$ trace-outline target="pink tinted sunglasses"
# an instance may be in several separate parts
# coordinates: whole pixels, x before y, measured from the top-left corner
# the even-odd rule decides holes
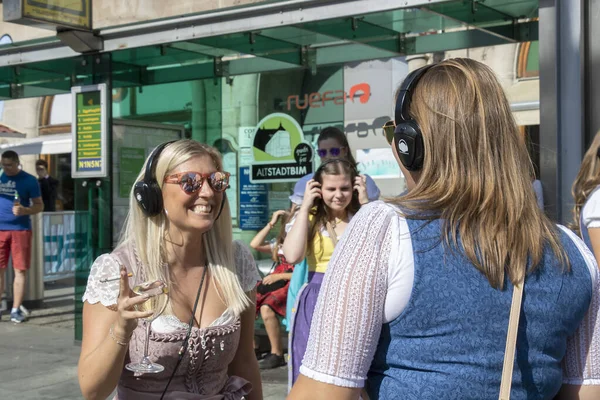
[[[229,181],[230,173],[218,171],[210,174],[204,174],[192,171],[188,171],[166,176],[163,183],[174,184],[179,184],[181,188],[186,194],[191,195],[200,191],[205,181],[207,181],[210,187],[216,192],[224,192],[229,186]]]

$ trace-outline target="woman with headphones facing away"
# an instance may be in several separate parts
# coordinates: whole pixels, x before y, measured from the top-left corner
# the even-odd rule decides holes
[[[502,88],[490,67],[471,59],[452,59],[411,72],[402,84],[397,98],[395,122],[386,123],[385,132],[407,181],[408,193],[392,200],[367,204],[353,219],[333,256],[316,305],[309,343],[298,380],[290,394],[289,399],[357,399],[364,388],[370,399],[509,399],[552,399],[561,387],[561,365],[568,337],[574,333],[589,307],[599,270],[580,239],[566,229],[553,224],[538,207],[532,185],[533,167]]]
[[[119,244],[113,252],[99,256],[92,265],[83,302],[83,337],[79,368],[79,384],[86,399],[105,399],[116,388],[116,400],[136,399],[262,399],[261,381],[253,346],[255,306],[255,285],[260,280],[251,252],[240,243],[232,241],[232,223],[225,191],[228,187],[229,173],[223,170],[221,156],[216,149],[192,140],[180,140],[159,145],[149,156],[130,195],[129,212]],[[131,291],[155,279],[165,283],[166,290],[137,296]],[[154,311],[145,311],[145,305],[169,291],[162,315],[155,317]],[[150,339],[144,346],[147,333]]]
[[[360,207],[359,198],[365,198],[367,189],[364,180],[356,180],[358,174],[353,164],[343,159],[335,159],[324,162],[317,170],[313,178],[306,183],[306,191],[301,206],[287,227],[288,232],[283,245],[283,253],[289,263],[296,264],[306,257],[309,271],[307,282],[297,295],[295,310],[292,314],[288,352],[291,362],[288,362],[290,374],[289,385],[293,384],[298,375],[301,361],[305,351],[314,308],[322,280],[335,246],[344,233],[347,225]]]

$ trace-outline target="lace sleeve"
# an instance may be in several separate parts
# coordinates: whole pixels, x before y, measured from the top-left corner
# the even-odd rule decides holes
[[[240,241],[234,241],[233,243],[234,249],[235,263],[242,288],[246,292],[251,291],[261,279],[254,259],[249,249]]]
[[[589,196],[582,210],[583,224],[588,228],[596,228],[600,227],[600,187],[597,187]]]
[[[345,387],[363,387],[376,349],[382,327],[387,287],[387,281],[393,233],[393,222],[398,220],[399,216],[395,209],[380,201],[365,205],[352,220],[338,244],[330,262],[321,288],[312,322],[307,350],[300,371],[305,376],[323,382]]]
[[[103,254],[96,259],[92,265],[88,279],[86,290],[82,298],[83,302],[87,301],[91,305],[99,302],[106,307],[112,306],[116,304],[119,292],[119,280],[102,283],[99,279],[108,278],[119,276],[120,272],[119,262],[110,254]]]

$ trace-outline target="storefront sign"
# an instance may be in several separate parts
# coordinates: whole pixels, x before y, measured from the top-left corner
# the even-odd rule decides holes
[[[313,172],[313,150],[311,145],[304,141],[303,131],[294,118],[282,113],[273,113],[262,119],[257,126],[253,141],[252,155],[254,160],[251,171],[251,182],[256,183],[287,182],[294,182],[305,175]]]
[[[239,157],[239,166],[249,166],[253,163],[252,148],[252,144],[256,130],[256,127],[240,127],[238,131],[238,137],[239,149],[238,153]]]
[[[264,184],[253,184],[250,180],[250,167],[241,167],[239,170],[239,228],[242,230],[260,230],[268,223],[269,219],[268,192],[268,187]]]
[[[348,101],[354,102],[355,97],[358,97],[359,103],[362,104],[366,104],[369,100],[371,96],[371,91],[369,83],[360,83],[351,87],[348,92],[340,90],[332,91],[326,91],[322,93],[316,92],[304,95],[302,100],[299,95],[290,95],[287,99],[287,110],[292,111],[292,105],[296,108],[300,110],[306,109],[307,107],[314,108],[319,108],[323,106],[328,102],[332,102],[337,105],[343,105]]]
[[[54,29],[58,27],[65,28],[70,28],[88,31],[92,31],[92,0],[4,0],[3,7],[4,21],[45,28]]]
[[[119,197],[124,198],[128,198],[135,181],[143,166],[146,157],[145,149],[132,147],[120,147],[119,170]]]
[[[106,88],[105,84],[72,88],[73,102],[73,118],[72,127],[73,141],[72,162],[72,178],[102,178],[107,176],[107,157],[108,153],[107,142]]]

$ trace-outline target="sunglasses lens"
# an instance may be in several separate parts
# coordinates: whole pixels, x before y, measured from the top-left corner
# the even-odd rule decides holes
[[[188,194],[192,194],[196,192],[201,188],[202,182],[202,178],[193,173],[182,175],[181,179],[180,184],[183,191]]]
[[[320,158],[321,157],[325,157],[327,154],[327,150],[325,149],[318,149],[317,152]]]
[[[383,127],[384,132],[387,142],[391,145],[393,141],[394,136],[395,128],[393,121],[388,121]]]
[[[225,191],[228,187],[229,175],[225,173],[221,172],[216,172],[212,174],[211,174],[209,178],[209,182],[211,187],[217,192],[221,192]]]
[[[340,155],[340,148],[333,148],[329,149],[331,156],[336,157]]]

